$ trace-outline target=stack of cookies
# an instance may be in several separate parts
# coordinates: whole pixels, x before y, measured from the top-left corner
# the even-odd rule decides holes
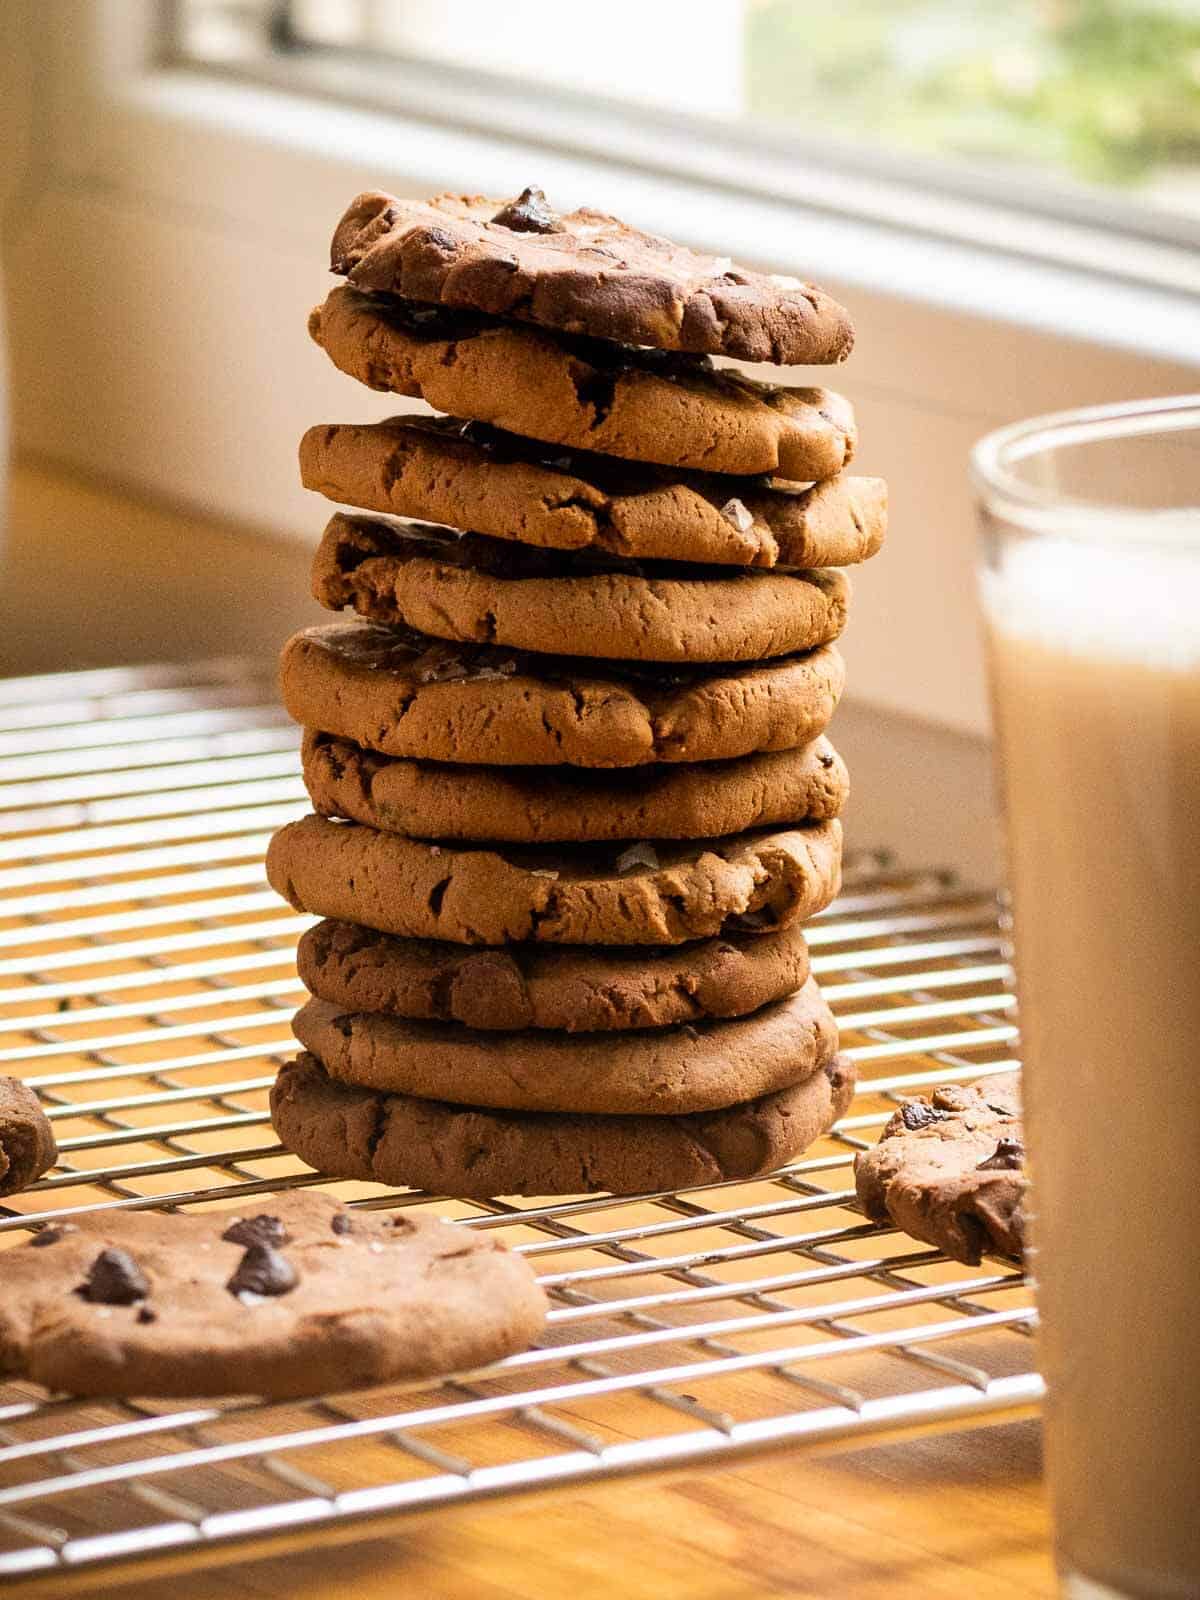
[[[854,1082],[831,1014],[811,977],[801,926],[838,892],[846,769],[823,733],[839,699],[849,583],[838,569],[878,550],[886,520],[884,484],[845,473],[856,442],[851,407],[827,389],[768,385],[711,362],[712,355],[783,364],[840,362],[853,341],[845,311],[815,287],[681,248],[590,209],[555,215],[537,190],[508,203],[446,196],[423,205],[372,192],[357,199],[335,230],[332,268],[347,279],[310,318],[311,335],[339,368],[372,388],[425,400],[442,415],[314,427],[301,442],[302,481],[339,505],[314,560],[314,595],[332,611],[358,615],[292,637],[281,663],[285,704],[304,729],[303,771],[315,811],[273,839],[267,873],[294,907],[324,918],[302,938],[299,970],[313,997],[294,1022],[304,1053],[281,1071],[271,1104],[279,1137],[321,1172],[464,1196],[653,1191],[759,1175],[796,1156],[846,1109]]]

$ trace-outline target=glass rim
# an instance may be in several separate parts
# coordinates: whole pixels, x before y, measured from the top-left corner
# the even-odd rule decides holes
[[[1104,499],[1090,500],[1039,487],[1023,479],[1013,468],[1023,461],[1056,449],[1111,440],[1195,430],[1200,448],[1200,392],[1060,411],[1026,419],[990,432],[977,442],[970,454],[971,483],[985,507],[1002,507],[1005,518],[1034,532],[1051,530],[1067,536],[1075,534],[1092,538],[1137,533],[1145,540],[1149,524],[1177,532],[1181,522],[1200,525],[1200,496],[1194,504],[1153,508],[1125,506]]]

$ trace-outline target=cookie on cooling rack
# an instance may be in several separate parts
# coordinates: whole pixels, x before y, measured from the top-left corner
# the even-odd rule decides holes
[[[491,643],[515,650],[574,654],[592,659],[693,664],[751,662],[807,651],[832,642],[845,629],[850,582],[837,568],[807,571],[716,568],[619,562],[616,558],[574,557],[417,523],[337,514],[328,522],[311,569],[313,596],[334,612],[350,607],[372,621],[399,625],[454,642]]]
[[[839,474],[853,457],[857,436],[853,411],[847,399],[825,388],[771,386],[713,366],[703,357],[670,357],[601,340],[585,340],[478,316],[364,294],[342,286],[309,316],[309,333],[341,371],[374,389],[424,399],[435,411],[484,422],[533,439],[630,460],[737,475],[774,474],[800,483]]]
[[[271,1095],[272,1121],[283,1143],[312,1166],[328,1175],[425,1189],[438,1194],[468,1198],[500,1195],[631,1194],[687,1188],[766,1175],[796,1157],[845,1113],[854,1092],[855,1071],[847,1057],[839,1054],[797,1085],[722,1110],[683,1116],[589,1115],[489,1110],[362,1088],[334,1081],[315,1057],[306,1052],[282,1068]]]
[[[695,351],[776,363],[836,363],[847,358],[854,338],[846,309],[817,287],[793,277],[750,270],[725,257],[692,250],[589,207],[558,213],[538,187],[529,187],[512,199],[443,194],[423,203],[372,190],[356,197],[339,221],[331,246],[331,269],[362,289],[387,291],[423,302],[502,313],[537,324],[668,350]]]
[[[837,1053],[837,1023],[811,977],[797,993],[745,1018],[630,1032],[615,1050],[608,1034],[568,1034],[550,1030],[503,1035],[343,1009],[324,1000],[311,999],[293,1019],[295,1035],[336,1081],[380,1091],[497,1109],[614,1115],[676,1115],[719,1110],[790,1087],[812,1076]]]
[[[419,1215],[354,1211],[313,1190],[257,1199],[242,1212],[207,1210],[201,1213],[106,1212],[82,1215],[46,1227],[27,1244],[3,1253],[4,1294],[0,1299],[0,1374],[32,1379],[52,1390],[97,1397],[251,1394],[271,1398],[298,1397],[470,1369],[525,1348],[544,1326],[546,1300],[528,1265],[493,1237]]]
[[[607,663],[506,650],[484,644],[454,644],[393,626],[339,622],[304,630],[286,643],[280,667],[284,703],[295,720],[391,755],[452,763],[616,768],[724,759],[804,745],[826,728],[842,693],[845,666],[835,646],[755,664],[698,667]]]
[[[315,811],[414,838],[525,843],[601,842],[719,837],[759,827],[831,819],[841,812],[850,786],[846,769],[830,742],[822,737],[796,750],[760,753],[713,767],[700,764],[605,772],[464,766],[449,767],[383,755],[331,734],[306,730],[302,748],[303,777]]]
[[[670,945],[718,935],[776,931],[815,915],[834,899],[840,888],[842,830],[838,819],[787,829],[763,830],[712,840],[637,845],[506,846],[501,849],[433,844],[311,814],[278,830],[269,846],[266,863],[269,882],[296,909],[406,937],[475,945],[506,945],[520,941],[573,945]]]
[[[57,1147],[51,1126],[34,1092],[18,1080],[0,1076],[0,1196],[12,1194],[34,1182],[55,1162]]]
[[[398,416],[382,422],[319,424],[302,437],[299,454],[302,483],[339,504],[424,520],[541,548],[599,552],[636,560],[683,561],[745,567],[823,568],[864,562],[882,546],[887,522],[887,491],[883,479],[840,474],[809,485],[753,477],[731,485],[727,474],[664,468],[555,446],[454,417]]]
[[[856,1184],[859,1199],[872,1220],[892,1222],[916,1238],[934,1245],[953,1258],[976,1266],[985,1251],[1021,1256],[1026,1239],[1024,1139],[1018,1074],[1008,1073],[984,1078],[969,1086],[949,1085],[936,1088],[930,1097],[909,1099],[887,1124],[876,1147],[856,1157]]]
[[[516,1032],[527,1028],[579,1033],[637,1030],[748,1015],[799,990],[809,975],[809,954],[799,927],[737,938],[716,938],[667,947],[542,946],[529,942],[484,949],[438,941],[396,938],[350,922],[325,920],[306,931],[298,944],[297,957],[300,979],[313,995],[345,1010],[432,1022],[452,1022],[483,1031]]]

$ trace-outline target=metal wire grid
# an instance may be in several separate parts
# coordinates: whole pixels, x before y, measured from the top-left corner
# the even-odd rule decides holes
[[[132,1404],[49,1400],[29,1384],[0,1385],[0,1580],[59,1591],[71,1576],[138,1559],[213,1559],[250,1541],[326,1538],[442,1504],[657,1467],[709,1462],[756,1450],[1018,1414],[1041,1398],[1030,1347],[1031,1297],[1020,1270],[1004,1259],[967,1269],[856,1212],[851,1163],[906,1091],[1012,1066],[1013,1004],[991,896],[962,891],[946,874],[901,872],[881,856],[852,859],[842,899],[810,928],[813,963],[863,1077],[854,1112],[798,1162],[768,1180],[614,1200],[462,1203],[346,1182],[327,1187],[362,1206],[433,1205],[465,1226],[493,1229],[537,1263],[554,1304],[544,1347],[445,1382],[295,1403]],[[305,811],[293,730],[275,704],[271,669],[256,661],[0,681],[0,1068],[27,1076],[56,1124],[62,1158],[51,1174],[0,1209],[0,1254],[45,1217],[101,1207],[224,1206],[315,1179],[275,1142],[264,1108],[273,1071],[290,1054],[289,1016],[302,997],[293,966],[293,942],[306,923],[265,888],[260,861],[271,829]]]

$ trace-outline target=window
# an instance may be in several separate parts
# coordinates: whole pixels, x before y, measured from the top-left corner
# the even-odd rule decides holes
[[[536,181],[560,204],[590,203],[699,247],[820,282],[851,308],[859,335],[852,362],[831,381],[856,404],[864,441],[861,469],[889,479],[894,513],[887,548],[856,583],[853,686],[859,700],[972,733],[986,726],[984,682],[974,623],[973,528],[964,464],[973,440],[1004,421],[1069,406],[1195,389],[1200,364],[1199,217],[1182,203],[1200,168],[1190,131],[1198,101],[1175,91],[1194,66],[1194,5],[1062,0],[714,0],[54,0],[6,0],[0,107],[6,151],[30,153],[6,187],[3,265],[18,448],[227,519],[311,541],[315,510],[295,479],[294,441],[312,421],[388,415],[391,397],[355,392],[304,336],[307,311],[325,291],[329,230],[352,193],[376,185],[415,199],[444,189],[508,193]],[[971,72],[947,67],[984,49],[986,19],[1004,12],[1050,39],[1080,16],[1142,18],[1169,13],[1181,29],[1141,62],[1171,93],[1145,92],[1157,131],[1137,159],[1102,171],[1040,133],[1024,147],[996,142]]]
[[[620,109],[620,136],[645,164],[671,164],[670,131],[700,145],[730,140],[734,149],[814,157],[843,171],[913,179],[940,191],[997,199],[1056,216],[1070,215],[1184,243],[1200,241],[1200,0],[839,0],[608,0],[601,6],[537,0],[183,0],[177,46],[183,59],[240,68],[323,70],[327,89],[348,96],[409,100],[422,83],[470,118],[466,89],[485,95],[475,106],[496,131],[529,135],[557,108],[567,118],[586,101]],[[560,143],[583,138],[577,118],[559,126]],[[595,125],[600,143],[612,137],[613,117]]]

